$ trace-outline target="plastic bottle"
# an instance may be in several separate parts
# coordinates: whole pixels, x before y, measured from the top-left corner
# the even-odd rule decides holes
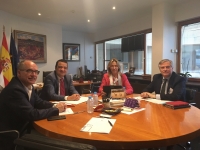
[[[94,109],[93,108],[93,98],[90,96],[89,95],[87,102],[87,112],[89,113],[93,113]]]
[[[97,92],[94,92],[93,97],[93,105],[96,107],[98,104],[98,97]]]
[[[123,87],[124,94],[124,98],[126,98],[126,87]]]

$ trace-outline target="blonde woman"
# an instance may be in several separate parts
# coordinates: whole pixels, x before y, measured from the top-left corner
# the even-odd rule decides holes
[[[128,80],[126,75],[120,72],[120,65],[118,60],[114,58],[108,63],[107,70],[108,72],[104,74],[99,90],[99,94],[100,92],[103,97],[106,93],[103,90],[103,86],[112,85],[121,85],[121,86],[125,87],[126,90],[125,91],[127,95],[131,94],[133,93],[133,89]]]

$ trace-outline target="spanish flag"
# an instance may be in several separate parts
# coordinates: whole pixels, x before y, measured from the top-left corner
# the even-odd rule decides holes
[[[12,70],[12,66],[9,53],[8,50],[7,40],[6,39],[5,33],[3,30],[3,37],[1,50],[0,57],[1,73],[0,71],[1,75],[0,76],[2,76],[4,81],[4,85],[3,84],[3,82],[0,82],[2,85],[0,85],[1,86],[4,88],[9,83],[13,76]]]

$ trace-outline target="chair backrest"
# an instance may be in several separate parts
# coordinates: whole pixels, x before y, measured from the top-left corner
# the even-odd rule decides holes
[[[43,84],[45,80],[45,78],[46,76],[52,72],[53,71],[43,71]]]
[[[97,92],[98,93],[100,85],[101,85],[101,82],[93,82],[91,85],[91,93]]]
[[[195,94],[194,101],[196,104],[195,106],[200,109],[200,92],[196,92]]]
[[[7,130],[3,131],[0,131],[0,149],[13,149],[15,148],[14,141],[15,139],[19,138],[20,134],[17,130]]]
[[[31,134],[27,134],[22,137],[15,140],[14,143],[19,146],[26,149],[27,148],[29,148],[39,150],[73,150],[95,150],[97,149],[93,146],[88,144],[79,143],[75,142],[72,142],[64,140],[55,139],[43,136]]]
[[[194,89],[190,89],[186,88],[186,92],[185,99],[186,97],[186,102],[192,102],[195,96],[196,90]]]

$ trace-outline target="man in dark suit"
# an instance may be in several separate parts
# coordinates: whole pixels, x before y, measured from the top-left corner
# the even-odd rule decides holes
[[[141,97],[148,98],[148,97],[153,98],[164,100],[172,100],[170,101],[180,100],[184,101],[185,99],[185,85],[186,83],[185,78],[180,76],[174,72],[173,71],[173,65],[171,60],[167,59],[164,59],[160,61],[158,65],[160,72],[160,74],[156,74],[153,76],[153,80],[143,91],[143,93],[141,93]],[[155,92],[155,94],[152,94],[152,92]]]
[[[79,100],[80,98],[80,96],[73,85],[72,80],[70,75],[67,75],[68,64],[66,60],[61,59],[57,61],[55,67],[55,71],[51,73],[45,77],[44,85],[42,89],[40,97],[43,99],[48,100],[55,100],[59,101],[70,100]]]
[[[61,102],[56,105],[52,104],[51,102],[45,101],[39,98],[37,94],[36,94],[33,86],[31,85],[35,83],[35,82],[39,73],[37,65],[31,61],[27,60],[23,61],[18,64],[17,73],[17,77],[13,77],[11,81],[9,83],[2,91],[0,95],[0,131],[11,130],[17,130],[20,132],[21,130],[27,122],[30,122],[47,118],[49,117],[58,115],[59,113],[64,111],[66,107],[65,103]],[[7,141],[3,138],[0,135],[0,149],[5,149],[3,148],[10,149],[7,147],[12,146],[12,141]]]

